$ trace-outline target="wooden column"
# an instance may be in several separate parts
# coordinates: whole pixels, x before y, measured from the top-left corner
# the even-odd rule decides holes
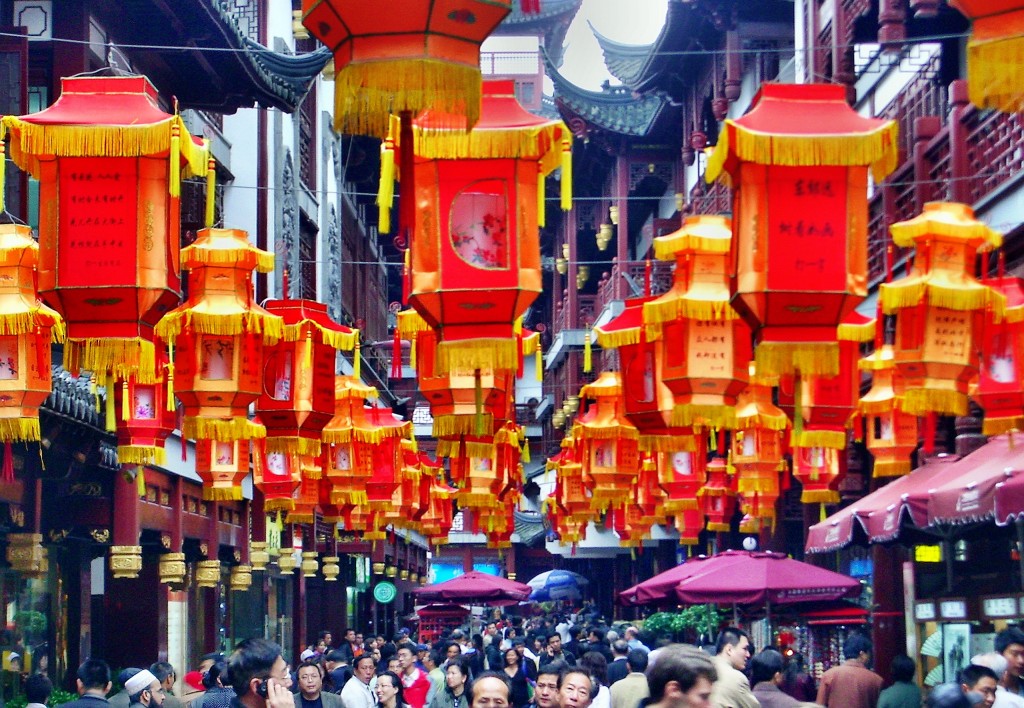
[[[629,179],[629,161],[623,156],[618,156],[615,162],[615,198],[619,208],[619,222],[616,228],[616,257],[617,265],[612,269],[613,285],[613,292],[616,299],[624,299],[626,292],[625,280],[621,275],[628,267],[629,232],[628,228],[629,216],[629,203],[628,199],[630,186]]]
[[[965,116],[972,109],[969,103],[966,80],[959,79],[952,82],[949,89],[949,102],[951,107],[948,121],[950,170],[949,181],[949,200],[972,204],[970,178],[972,174],[967,148],[968,131],[965,124]]]

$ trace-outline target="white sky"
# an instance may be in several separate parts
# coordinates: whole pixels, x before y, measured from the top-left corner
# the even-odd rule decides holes
[[[604,59],[598,43],[588,25],[588,20],[600,34],[616,41],[628,44],[649,44],[656,39],[664,23],[666,12],[667,0],[583,0],[583,4],[576,16],[567,35],[564,63],[560,71],[565,77],[580,87],[599,91],[602,82],[611,78],[604,66]]]

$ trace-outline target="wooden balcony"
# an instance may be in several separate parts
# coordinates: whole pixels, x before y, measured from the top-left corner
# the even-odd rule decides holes
[[[599,282],[595,305],[595,313],[601,313],[605,307],[613,301],[642,296],[644,294],[646,275],[646,263],[638,262],[630,262],[622,266],[613,260],[612,271],[603,273]],[[673,264],[665,261],[651,261],[651,295],[658,295],[668,290],[672,282]]]

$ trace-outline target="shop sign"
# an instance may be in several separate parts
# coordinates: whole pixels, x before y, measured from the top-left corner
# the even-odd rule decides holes
[[[917,621],[930,621],[936,619],[936,610],[935,603],[931,601],[917,601],[914,606],[914,616]]]
[[[942,549],[941,545],[919,545],[914,547],[914,556],[916,562],[920,562],[937,563],[942,561]]]
[[[397,595],[397,591],[396,587],[393,583],[386,581],[381,581],[373,588],[373,596],[376,601],[383,604],[388,604],[394,601]]]
[[[950,599],[939,601],[939,614],[941,619],[948,620],[958,620],[967,619],[967,610],[966,601],[962,599]]]
[[[1018,615],[1018,599],[1013,596],[1003,596],[1001,597],[991,597],[983,598],[982,603],[982,615],[987,618],[999,618],[1014,617]]]
[[[280,551],[281,547],[281,538],[283,527],[283,523],[279,515],[274,515],[275,519],[266,521],[266,534],[267,550],[270,552]]]

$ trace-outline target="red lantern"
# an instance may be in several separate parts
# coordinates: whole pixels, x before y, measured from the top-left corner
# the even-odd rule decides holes
[[[387,132],[390,115],[405,112],[416,114],[429,108],[467,116],[468,125],[475,124],[480,108],[480,45],[511,10],[511,0],[468,0],[427,5],[411,0],[400,0],[383,8],[377,5],[336,0],[302,0],[302,24],[333,52],[335,73],[334,126],[340,132],[382,136]]]
[[[52,386],[50,343],[64,341],[65,326],[60,314],[40,302],[35,285],[35,272],[40,250],[32,237],[30,227],[6,223],[0,226],[0,441],[9,444],[13,442],[36,441],[40,440],[39,409],[50,393]],[[14,463],[9,447],[4,457],[5,465]],[[4,478],[13,477],[13,466]]]
[[[582,455],[584,478],[591,492],[591,505],[594,510],[602,510],[628,500],[639,470],[638,430],[624,417],[621,378],[617,372],[602,372],[596,381],[581,388],[580,397],[594,400],[587,411],[577,419],[576,428]]]
[[[248,408],[260,394],[264,346],[274,346],[283,336],[283,323],[280,317],[271,314],[254,302],[251,271],[270,272],[273,264],[273,255],[250,246],[245,231],[226,229],[203,229],[194,243],[182,251],[182,268],[192,271],[188,302],[165,315],[155,329],[174,351],[175,392],[185,407],[185,419],[181,430],[186,437],[224,441],[265,437],[264,426],[248,421]]]
[[[679,541],[680,545],[694,546],[699,542],[699,536],[704,527],[704,515],[702,511],[698,509],[692,509],[679,512],[674,515],[674,520],[675,526],[679,535]]]
[[[364,481],[373,474],[372,457],[365,445],[359,445],[357,450],[357,437],[359,443],[371,442],[372,428],[366,421],[366,410],[363,405],[368,399],[377,398],[377,389],[365,385],[351,376],[337,376],[335,380],[335,415],[322,430],[322,441],[330,446],[325,450],[325,460],[324,464],[327,481],[332,488],[332,498],[336,504],[349,504],[366,503]]]
[[[196,471],[203,482],[203,499],[220,501],[229,500],[241,500],[243,496],[242,483],[249,473],[250,453],[250,441],[219,441],[199,438],[196,442]],[[276,510],[273,502],[266,511]]]
[[[971,103],[982,109],[991,108],[1010,113],[1024,111],[1024,79],[1020,59],[1024,46],[1024,3],[1019,0],[949,0],[949,5],[973,21],[971,36],[967,45],[967,64],[968,86]]]
[[[646,454],[641,465],[635,488],[637,505],[641,511],[642,515],[641,524],[649,528],[654,525],[664,523],[665,519],[665,505],[668,497],[659,482],[659,473],[656,455]]]
[[[701,436],[693,436],[694,450],[682,449],[657,453],[660,485],[666,494],[664,509],[665,515],[674,516],[685,511],[698,508],[698,493],[706,478],[706,450]]]
[[[3,130],[11,139],[11,158],[16,165],[39,180],[39,236],[40,240],[39,289],[45,299],[64,314],[68,324],[68,341],[64,348],[65,366],[74,373],[81,369],[149,382],[155,377],[152,331],[160,316],[179,302],[180,178],[208,174],[208,152],[190,136],[181,117],[163,112],[156,90],[145,77],[83,77],[62,78],[60,96],[51,106],[33,115],[3,117]]]
[[[825,447],[794,447],[792,451],[793,465],[793,475],[803,486],[801,497],[801,503],[835,504],[839,502],[838,486],[846,475],[846,451]]]
[[[786,374],[798,369],[805,374],[835,375],[839,370],[836,328],[867,294],[867,166],[878,182],[895,168],[899,157],[895,122],[861,117],[847,105],[845,87],[836,84],[787,85],[764,83],[749,112],[741,118],[726,120],[705,173],[709,183],[725,171],[733,185],[733,218],[737,238],[734,256],[735,307],[757,332],[756,361],[762,374]]]
[[[993,311],[987,311],[981,343],[981,363],[977,387],[972,396],[976,403],[984,409],[983,435],[993,436],[1014,430],[1024,429],[1024,383],[1021,379],[1021,372],[1024,365],[1024,278],[1001,276],[981,281],[1006,298],[1006,308],[1003,317],[998,322]]]
[[[865,443],[874,460],[873,477],[901,476],[912,472],[911,456],[918,444],[918,417],[902,411],[902,400],[894,390],[895,356],[892,345],[886,345],[860,361],[860,369],[872,372],[872,387],[859,401],[858,410],[866,425]]]
[[[674,426],[702,425],[714,428],[732,428],[736,398],[746,384],[747,364],[752,356],[750,330],[730,305],[729,275],[732,232],[729,218],[712,216],[688,217],[680,230],[668,236],[655,239],[656,256],[662,260],[676,259],[676,267],[672,289],[644,306],[644,317],[650,331],[661,338],[661,379],[674,395],[675,405],[671,421]]]
[[[365,408],[367,428],[361,430],[359,435],[364,438],[364,442],[357,442],[357,448],[368,449],[372,459],[372,474],[365,482],[369,509],[376,511],[384,511],[389,508],[394,494],[401,481],[399,477],[403,464],[401,440],[410,438],[412,432],[410,423],[398,420],[393,414],[391,408]],[[357,456],[365,453],[357,451]]]
[[[266,453],[261,450],[253,458],[253,484],[264,495],[264,510],[268,513],[284,511],[291,511],[294,507],[294,496],[301,482],[301,464],[297,456],[280,453]],[[232,441],[223,445],[245,445],[240,441]],[[204,445],[215,445],[216,441],[203,441]]]
[[[165,442],[177,425],[176,410],[171,392],[165,382],[165,375],[160,375],[153,383],[141,383],[134,377],[130,377],[114,390],[122,415],[117,425],[118,455],[119,464],[166,465]],[[164,370],[167,366],[166,354],[162,351],[157,356],[157,370]]]
[[[283,338],[276,344],[264,349],[263,387],[255,408],[267,431],[267,450],[304,455],[320,455],[322,429],[331,420],[334,410],[333,388],[337,350],[351,351],[355,346],[356,332],[331,320],[325,305],[309,300],[271,300],[266,303],[266,310],[284,321]]]
[[[485,82],[480,122],[468,133],[449,115],[431,112],[415,120],[415,166],[416,214],[415,237],[411,245],[411,288],[408,301],[439,334],[436,373],[468,374],[519,369],[515,323],[542,290],[538,228],[539,179],[561,165],[563,190],[569,186],[571,160],[568,151],[570,134],[562,122],[539,118],[525,111],[515,99],[513,81]]]
[[[293,508],[287,512],[286,522],[294,524],[310,524],[314,523],[321,496],[320,491],[322,480],[322,469],[313,456],[298,456],[301,480],[295,494]]]
[[[895,352],[897,394],[903,395],[903,410],[916,416],[931,412],[950,415],[966,415],[968,386],[978,373],[981,334],[986,311],[990,310],[1000,319],[1006,302],[1004,296],[973,277],[976,254],[980,248],[999,247],[1002,236],[974,218],[973,210],[965,204],[933,202],[926,204],[921,216],[890,226],[895,245],[915,248],[913,266],[905,278],[880,285],[880,297],[885,314],[897,314]]]
[[[698,493],[701,509],[707,518],[706,528],[713,532],[730,532],[731,520],[736,510],[736,496],[735,475],[730,474],[725,458],[715,457],[706,465],[707,477],[705,484]]]

